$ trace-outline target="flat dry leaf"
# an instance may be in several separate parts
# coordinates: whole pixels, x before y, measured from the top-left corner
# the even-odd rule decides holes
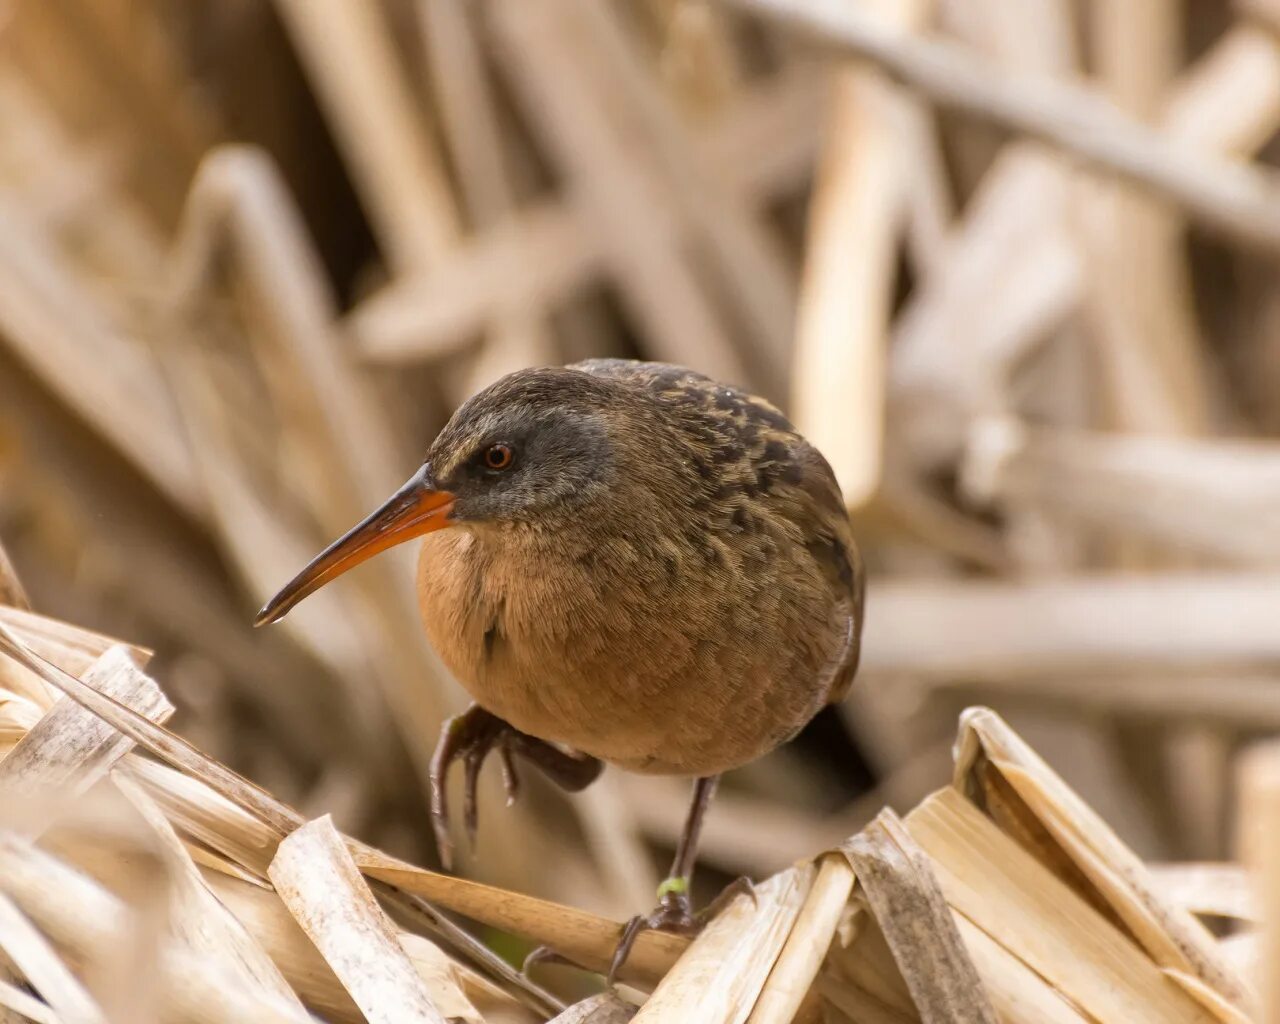
[[[1100,1020],[1158,1024],[1206,1024],[1210,1017],[1161,971],[1142,948],[995,825],[956,790],[948,787],[933,794],[907,816],[906,822],[912,836],[933,862],[934,870],[949,905],[1055,987],[1070,1002]]]
[[[957,747],[955,786],[963,792],[975,792],[975,766],[984,757],[999,771],[1081,875],[1160,966],[1189,973],[1201,979],[1237,1006],[1251,1007],[1257,999],[1248,985],[1221,956],[1212,935],[1191,913],[1165,896],[1142,862],[1111,829],[998,715],[986,708],[972,708],[963,713]]]
[[[0,793],[12,796],[40,797],[56,794],[59,799],[71,799],[85,791],[108,772],[134,745],[132,740],[68,697],[61,697],[0,762]],[[127,647],[113,645],[84,674],[83,683],[155,722],[164,722],[175,711],[154,681],[139,669]]]
[[[959,933],[929,860],[891,810],[885,810],[862,832],[848,840],[842,848],[851,863],[924,1024],[997,1024],[993,1007]]]

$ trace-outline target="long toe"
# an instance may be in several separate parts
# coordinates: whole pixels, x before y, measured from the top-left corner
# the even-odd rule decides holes
[[[613,985],[619,971],[628,959],[636,941],[641,933],[648,930],[668,932],[685,935],[694,935],[700,930],[700,922],[692,913],[686,887],[679,889],[665,889],[657,907],[647,915],[638,915],[629,920],[625,926],[612,958],[607,978],[609,984]]]
[[[753,905],[757,905],[757,896],[753,881],[745,876],[740,876],[730,883],[705,907],[696,916],[696,922],[700,928],[720,914],[739,896],[745,896],[750,898]]]
[[[478,830],[478,800],[477,795],[479,775],[487,750],[474,748],[469,750],[464,760],[464,804],[463,817],[468,842],[473,852],[476,846],[476,837]]]
[[[447,720],[444,724],[430,767],[431,799],[431,820],[441,860],[446,870],[451,869],[453,847],[450,834],[447,789],[448,771],[456,760],[464,762],[464,820],[473,849],[477,821],[476,790],[478,774],[485,757],[512,727],[478,705],[473,704],[468,710]]]
[[[501,761],[503,782],[507,800],[507,806],[512,806],[518,797],[520,789],[520,779],[511,745],[504,737],[504,742],[500,743],[499,750]]]
[[[527,976],[529,972],[533,967],[541,965],[557,965],[581,968],[581,965],[574,962],[548,946],[542,945],[532,950],[525,958],[521,967],[521,973]]]

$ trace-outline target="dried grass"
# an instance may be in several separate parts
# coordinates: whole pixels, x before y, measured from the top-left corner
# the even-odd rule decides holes
[[[1280,1020],[1275,770],[1266,751],[1233,772],[1240,746],[1280,730],[1280,647],[1276,642],[1280,233],[1280,6],[1098,0],[377,0],[250,0],[237,4],[36,0],[10,5],[0,26],[0,588],[0,1021],[391,1020],[608,1022],[1207,1021]],[[742,383],[779,402],[833,462],[873,577],[862,672],[837,743],[782,751],[730,780],[707,824],[703,868],[762,879],[757,903],[741,900],[697,939],[643,935],[615,997],[564,971],[524,979],[499,954],[542,944],[598,972],[680,825],[683,794],[672,780],[618,778],[571,801],[533,785],[510,810],[487,776],[480,850],[461,879],[437,873],[423,807],[431,737],[464,696],[422,641],[406,562],[392,555],[311,599],[278,631],[250,633],[251,610],[307,557],[396,486],[456,401],[508,369],[593,355],[670,359]],[[861,779],[854,744],[876,783],[833,807],[833,782]]]
[[[0,762],[0,944],[15,983],[0,990],[7,1007],[34,1020],[369,1021],[545,1021],[556,1002],[483,956],[466,964],[467,948],[444,949],[394,923],[398,891],[540,943],[589,968],[604,968],[622,925],[561,905],[418,869],[341,836],[326,816],[307,822],[114,697],[154,696],[144,706],[154,714],[168,705],[124,647],[64,625],[57,629],[69,648],[107,647],[77,678],[32,654],[6,626],[4,665],[33,671],[66,691],[28,724]],[[827,1020],[1073,1020],[1242,1021],[1256,997],[1188,907],[1217,916],[1233,913],[1240,879],[1223,866],[1152,875],[1116,836],[996,714],[973,708],[962,718],[954,779],[901,820],[887,811],[841,846],[772,876],[728,907],[694,940],[644,935],[623,977],[652,990],[634,1020],[775,1023],[826,1016]],[[630,1014],[617,1000],[595,1001],[567,1020],[609,1020]],[[85,741],[68,747],[68,722]]]

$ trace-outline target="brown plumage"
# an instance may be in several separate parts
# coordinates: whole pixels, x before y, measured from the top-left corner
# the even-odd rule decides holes
[[[468,765],[468,821],[474,823],[474,775],[488,750],[498,748],[513,779],[513,753],[533,761],[564,785],[576,789],[596,776],[596,758],[634,771],[702,777],[688,829],[660,913],[633,923],[629,938],[644,925],[688,927],[687,877],[701,816],[717,775],[759,757],[794,736],[822,706],[845,695],[857,667],[864,578],[841,495],[829,466],[777,409],[760,399],[674,365],[594,359],[564,368],[523,370],[502,379],[464,403],[433,444],[423,468],[389,503],[320,556],[265,608],[259,621],[276,619],[301,598],[367,555],[424,532],[417,585],[426,629],[434,648],[481,708],[449,724],[436,757],[440,775],[460,756]]]

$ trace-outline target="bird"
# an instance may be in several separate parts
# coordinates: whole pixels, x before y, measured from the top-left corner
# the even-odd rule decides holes
[[[694,934],[707,915],[694,915],[689,891],[702,824],[720,776],[787,743],[824,707],[845,697],[858,667],[866,580],[841,490],[825,457],[767,400],[677,365],[623,359],[594,359],[565,366],[519,369],[484,388],[459,407],[435,439],[419,469],[383,505],[315,557],[258,614],[256,625],[277,621],[304,598],[373,554],[421,536],[416,589],[427,639],[475,703],[444,723],[431,763],[432,818],[442,862],[452,863],[445,778],[454,763],[464,764],[464,819],[474,844],[477,776],[488,755],[497,753],[510,799],[519,791],[517,761],[529,762],[569,792],[587,787],[608,763],[630,772],[691,777],[694,790],[669,877],[659,886],[656,908],[627,921],[612,960],[610,981],[645,928]]]

